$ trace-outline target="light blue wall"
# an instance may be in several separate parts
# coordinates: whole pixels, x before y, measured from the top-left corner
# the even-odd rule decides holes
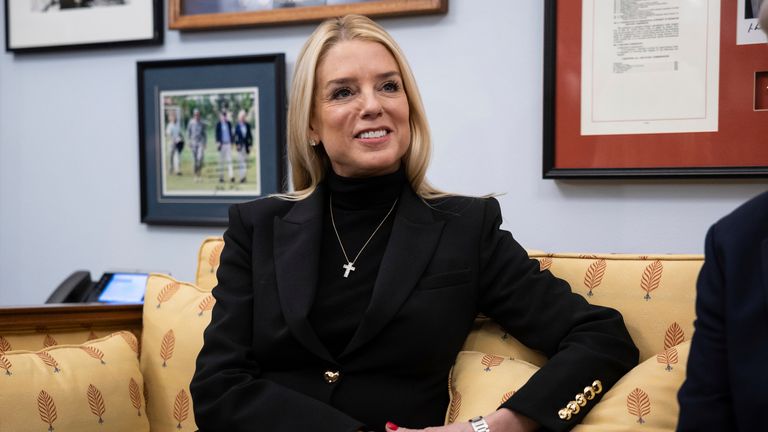
[[[61,280],[77,268],[89,269],[95,277],[110,269],[139,269],[170,272],[182,280],[192,280],[197,249],[202,237],[221,234],[223,229],[149,227],[139,223],[139,163],[135,63],[144,60],[285,52],[290,75],[300,46],[314,26],[309,25],[193,33],[167,32],[164,46],[27,55],[0,54],[0,305],[41,303]],[[740,203],[766,189],[766,181],[554,181],[541,179],[543,1],[489,1],[451,0],[449,15],[380,20],[402,45],[419,81],[434,135],[435,152],[429,178],[445,190],[475,194],[499,192],[506,224],[525,247],[556,251],[701,253],[706,227]]]

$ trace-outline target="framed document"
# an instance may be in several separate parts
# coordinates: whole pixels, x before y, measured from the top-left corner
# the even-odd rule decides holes
[[[328,18],[350,14],[360,14],[373,17],[432,14],[448,12],[448,0],[169,0],[169,28],[181,30],[196,30],[266,25],[289,24],[320,21]]]
[[[19,52],[33,52],[95,47],[110,47],[124,45],[150,45],[163,43],[163,6],[161,0],[5,0],[6,51]]]
[[[543,173],[544,178],[649,177],[768,176],[768,83],[768,44],[738,44],[739,14],[745,4],[718,0],[661,0],[650,2],[639,0],[545,0],[544,150]]]
[[[282,191],[284,177],[285,109],[284,54],[140,62],[136,65],[138,78],[141,198],[141,221],[148,224],[177,225],[227,225],[227,208],[232,204]]]

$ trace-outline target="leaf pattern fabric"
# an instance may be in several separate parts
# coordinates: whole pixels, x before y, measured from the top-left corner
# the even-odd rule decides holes
[[[664,343],[664,349],[668,349],[674,346],[678,345],[684,341],[685,335],[682,329],[678,323],[675,322],[670,325],[665,334]]]
[[[597,288],[602,282],[607,266],[605,259],[600,259],[593,262],[589,267],[585,275],[584,280],[584,284],[588,291],[587,293],[588,297],[593,295],[593,290]]]
[[[91,357],[100,361],[101,364],[106,364],[104,360],[103,361],[104,355],[104,353],[98,349],[94,347],[90,346],[82,346],[81,349]]]
[[[160,308],[162,304],[170,300],[179,290],[181,286],[178,282],[171,282],[164,287],[157,296],[157,308]]]
[[[90,384],[87,391],[87,397],[91,413],[98,417],[99,424],[104,423],[103,417],[106,410],[104,400],[101,392],[94,385]]]
[[[672,371],[672,365],[678,363],[678,355],[677,350],[673,347],[668,349],[657,355],[657,360],[659,363],[666,364],[666,371]]]
[[[42,351],[35,354],[42,360],[44,364],[52,368],[54,373],[60,372],[59,365],[57,361],[46,351]]]
[[[627,409],[630,414],[638,418],[637,423],[645,423],[644,416],[648,416],[651,411],[651,406],[649,397],[644,391],[639,388],[635,388],[627,397]]]
[[[54,428],[53,425],[57,418],[58,417],[55,403],[53,399],[45,390],[41,390],[38,395],[37,402],[40,419],[49,426],[48,430],[53,432]]]
[[[0,337],[0,353],[10,351],[12,350],[12,347],[10,343],[5,337],[1,336]]]
[[[173,411],[173,415],[174,419],[178,422],[177,428],[181,429],[183,422],[187,420],[189,413],[189,405],[190,401],[189,397],[185,391],[181,390],[177,395],[174,402]]]
[[[129,384],[129,397],[131,401],[133,408],[137,410],[138,416],[141,416],[141,407],[142,403],[141,398],[141,391],[139,390],[139,386],[137,382],[131,377]]]
[[[175,347],[175,336],[172,329],[167,331],[163,338],[161,343],[160,356],[162,358],[163,362],[162,366],[165,367],[167,366],[167,361],[172,358]]]
[[[486,367],[483,369],[487,372],[490,372],[492,367],[498,366],[503,362],[504,358],[502,357],[491,354],[486,354],[481,360],[481,364]]]
[[[199,303],[198,308],[200,311],[198,315],[202,317],[203,313],[212,309],[215,303],[215,299],[212,295],[208,295]]]
[[[210,268],[210,273],[214,273],[219,264],[221,252],[223,251],[224,244],[223,242],[216,245],[212,250],[210,254],[208,259],[208,263]]]
[[[43,348],[47,348],[49,347],[58,345],[58,344],[55,338],[53,338],[50,334],[46,334],[44,339],[43,342]]]
[[[10,370],[12,368],[12,364],[1,352],[0,355],[0,368],[4,369],[5,371],[5,375],[9,375],[8,376],[12,375],[12,374]]]
[[[449,408],[448,419],[448,423],[454,423],[461,408],[461,393],[455,389],[452,393],[452,396]]]
[[[656,260],[646,267],[643,273],[641,281],[641,289],[646,292],[644,298],[646,301],[651,299],[650,293],[658,288],[660,284],[663,271],[663,265],[660,260]]]

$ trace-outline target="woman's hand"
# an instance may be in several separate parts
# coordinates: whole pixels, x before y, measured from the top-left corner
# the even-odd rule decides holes
[[[505,408],[502,408],[484,417],[489,426],[491,432],[533,432],[539,427],[538,423],[527,417]],[[387,432],[473,432],[471,425],[467,422],[454,423],[449,425],[436,427],[431,427],[424,429],[411,429],[400,427],[390,422],[386,426]]]

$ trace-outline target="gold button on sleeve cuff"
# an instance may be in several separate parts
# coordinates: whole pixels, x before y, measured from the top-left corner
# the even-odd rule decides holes
[[[602,384],[600,380],[595,380],[592,384],[592,386],[597,394],[599,394],[602,392],[603,388]]]
[[[571,410],[567,409],[568,408],[564,408],[560,410],[559,409],[558,414],[559,418],[566,421],[571,419],[572,415]]]
[[[587,404],[587,400],[584,394],[582,393],[580,393],[575,396],[575,401],[579,406],[583,407]]]
[[[581,408],[580,407],[575,401],[571,401],[565,406],[570,410],[571,410],[573,414],[577,414],[579,413]]]
[[[591,387],[589,386],[584,388],[584,394],[587,400],[593,400],[595,397],[596,393],[594,389]]]

